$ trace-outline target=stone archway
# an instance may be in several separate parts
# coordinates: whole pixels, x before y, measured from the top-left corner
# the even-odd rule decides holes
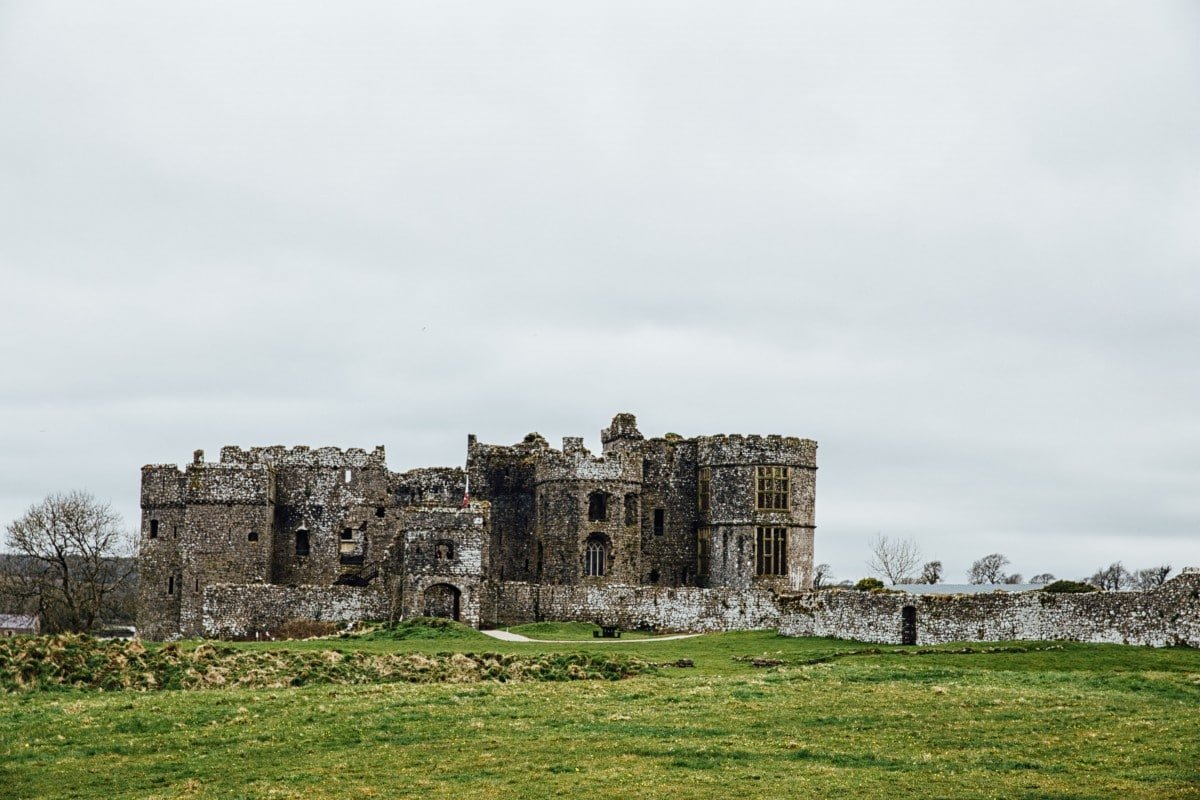
[[[424,591],[424,616],[446,618],[458,621],[460,617],[460,608],[461,592],[457,587],[444,583],[438,583],[427,587]]]

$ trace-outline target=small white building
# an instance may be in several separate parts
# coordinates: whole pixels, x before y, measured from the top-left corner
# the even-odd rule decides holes
[[[37,615],[24,615],[0,614],[0,636],[7,637],[18,635],[37,635],[40,631],[40,624]]]

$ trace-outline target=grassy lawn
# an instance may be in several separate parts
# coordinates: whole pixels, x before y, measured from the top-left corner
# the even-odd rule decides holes
[[[384,651],[541,653],[620,648],[620,652],[662,664],[691,658],[693,668],[666,667],[626,680],[523,683],[328,685],[295,688],[144,692],[46,691],[0,695],[0,797],[161,798],[317,797],[526,798],[599,797],[695,798],[910,797],[1035,798],[1200,798],[1200,651],[1061,644],[954,647],[918,654],[829,640],[783,638],[767,632],[722,634],[674,641],[613,643],[585,639],[573,644],[504,643],[454,628],[435,633],[273,644],[245,643],[237,647]],[[566,638],[552,626],[540,629],[539,638]]]

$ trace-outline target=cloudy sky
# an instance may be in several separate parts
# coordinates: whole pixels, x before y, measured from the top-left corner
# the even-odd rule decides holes
[[[745,2],[0,3],[0,523],[53,491],[86,488],[137,521],[138,468],[230,444],[386,445],[392,469],[462,463],[467,432],[507,444],[536,429],[549,438],[584,434],[592,446],[615,411],[634,411],[646,435],[750,432],[801,435],[820,441],[817,550],[839,579],[861,577],[871,536],[912,537],[958,581],[975,558],[1000,550],[1019,572],[1079,577],[1106,563],[1200,565],[1200,15],[1189,2]]]

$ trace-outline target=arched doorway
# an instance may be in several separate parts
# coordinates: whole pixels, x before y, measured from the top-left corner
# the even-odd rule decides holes
[[[424,592],[424,616],[446,618],[458,621],[460,616],[460,590],[456,587],[448,584],[440,583],[429,586]]]
[[[902,610],[902,618],[901,645],[915,645],[917,642],[917,619],[916,608],[912,606],[905,606]]]

